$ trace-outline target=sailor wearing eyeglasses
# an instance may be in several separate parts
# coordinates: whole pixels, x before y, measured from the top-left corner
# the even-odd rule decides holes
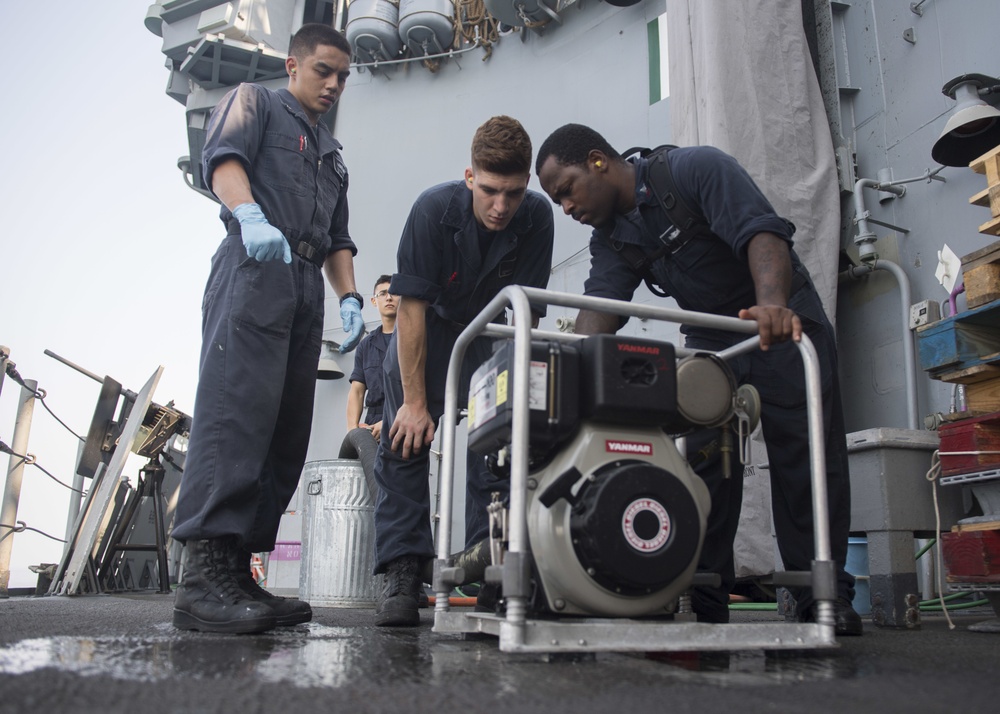
[[[377,310],[381,320],[381,330],[375,330],[365,337],[356,350],[354,368],[350,377],[351,387],[347,402],[346,419],[348,432],[360,427],[369,430],[376,441],[380,440],[384,396],[382,376],[383,372],[382,364],[395,325],[398,302],[398,297],[388,292],[391,276],[382,274],[376,281],[371,301]]]

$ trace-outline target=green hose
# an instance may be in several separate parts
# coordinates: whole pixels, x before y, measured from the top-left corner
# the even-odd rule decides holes
[[[947,606],[948,612],[961,609],[967,609],[984,605],[987,605],[991,602],[987,599],[981,599],[975,601],[950,605]],[[923,612],[940,612],[944,609],[940,605],[936,606],[920,604],[920,610]]]
[[[746,602],[744,603],[729,603],[729,610],[757,611],[777,611],[777,602],[769,603]]]
[[[942,599],[946,602],[950,602],[954,600],[965,598],[970,596],[971,592],[958,592],[946,596]],[[921,607],[927,605],[934,605],[941,602],[942,598],[938,597],[935,597],[918,603]]]
[[[735,611],[777,611],[777,602],[747,602],[745,603],[729,603],[729,609]],[[948,605],[948,611],[966,609],[990,604],[988,599],[981,599],[973,601],[957,603]],[[918,604],[921,611],[932,612],[939,612],[943,609],[940,603],[943,598],[934,598],[929,600],[921,601]],[[969,593],[961,592],[945,596],[943,600],[948,603],[960,598],[968,597]]]
[[[914,557],[915,560],[919,559],[923,555],[929,550],[936,544],[937,540],[936,538],[931,538],[929,542],[916,553]]]

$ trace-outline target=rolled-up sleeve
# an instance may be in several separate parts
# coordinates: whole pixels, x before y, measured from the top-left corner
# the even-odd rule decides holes
[[[444,255],[441,236],[447,232],[441,230],[440,219],[432,217],[432,209],[422,195],[413,205],[404,227],[397,252],[397,271],[392,278],[390,290],[393,294],[414,298],[434,303],[442,292],[441,277]]]
[[[348,186],[349,182],[349,175],[341,162],[343,169],[342,183],[337,203],[332,216],[329,234],[331,241],[330,253],[345,249],[351,250],[352,255],[357,255],[358,250],[349,232]]]
[[[628,266],[622,258],[602,239],[596,233],[592,236],[590,244],[591,262],[590,273],[584,285],[584,294],[588,296],[630,301],[641,280]]]
[[[777,215],[773,207],[747,172],[733,157],[713,147],[698,147],[693,149],[681,149],[676,157],[677,163],[672,166],[682,196],[689,189],[695,194],[690,197],[703,212],[713,233],[729,243],[738,260],[745,260],[747,248],[751,239],[760,232],[771,232],[791,244],[795,226]]]
[[[234,158],[240,160],[249,178],[253,181],[253,167],[256,153],[262,142],[262,132],[267,120],[268,104],[258,89],[253,84],[241,84],[227,95],[212,112],[207,130],[202,157],[203,173],[206,185],[211,189],[213,172],[219,164]]]

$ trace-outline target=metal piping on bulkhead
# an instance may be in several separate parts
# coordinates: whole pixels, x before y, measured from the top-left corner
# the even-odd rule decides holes
[[[869,228],[870,214],[866,209],[863,192],[865,187],[888,192],[900,197],[905,196],[905,187],[881,182],[871,179],[858,179],[855,185],[854,192],[854,202],[856,214],[855,220],[858,226],[858,233],[854,240],[859,250],[859,257],[862,262],[878,259],[874,244],[878,236]],[[871,222],[880,223],[872,219]]]
[[[856,213],[855,221],[858,227],[858,232],[854,240],[858,248],[862,265],[850,268],[839,275],[839,280],[858,279],[877,270],[887,271],[894,276],[899,286],[901,305],[901,318],[904,366],[904,375],[906,390],[908,428],[916,430],[919,424],[917,401],[916,359],[913,339],[909,325],[909,311],[912,301],[909,280],[902,268],[896,263],[879,258],[875,245],[877,237],[868,224],[873,223],[885,226],[899,232],[908,233],[908,229],[879,221],[872,218],[865,205],[864,188],[886,192],[902,198],[905,194],[905,187],[900,184],[923,180],[936,180],[944,182],[944,178],[936,176],[945,166],[941,166],[933,171],[928,169],[922,176],[898,181],[878,181],[871,179],[860,179],[856,182],[853,196]]]
[[[908,429],[918,430],[917,392],[915,351],[909,327],[909,307],[911,303],[911,292],[908,278],[900,266],[890,261],[879,259],[876,254],[874,259],[860,266],[851,267],[838,275],[839,281],[858,279],[877,270],[887,271],[895,277],[899,286],[902,309],[902,317],[904,372],[906,387],[907,413]]]
[[[910,233],[908,229],[872,218],[865,205],[863,189],[868,188],[890,194],[886,199],[891,199],[892,195],[902,198],[906,192],[904,184],[922,181],[929,183],[933,180],[945,183],[946,179],[937,175],[946,167],[942,165],[933,170],[928,169],[920,176],[892,181],[861,179],[856,181],[853,197],[856,214],[855,221],[858,226],[858,233],[854,240],[859,250],[859,257],[862,262],[876,260],[878,256],[874,246],[877,237],[868,224],[875,223],[905,234]],[[879,175],[891,175],[891,169],[886,168],[879,170]]]

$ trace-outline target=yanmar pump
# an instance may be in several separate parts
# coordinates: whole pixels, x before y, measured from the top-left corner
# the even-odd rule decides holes
[[[677,360],[672,343],[604,334],[573,341],[532,340],[530,349],[529,410],[529,464],[527,522],[532,562],[532,595],[528,605],[536,611],[570,615],[637,616],[673,613],[680,596],[691,586],[703,541],[710,504],[707,488],[675,446],[675,436],[737,420],[738,392],[730,369],[716,356],[697,354]],[[503,470],[508,462],[515,405],[511,397],[515,365],[513,341],[507,341],[472,375],[469,404],[469,448],[484,455],[494,470]],[[496,502],[491,510],[493,565],[501,565],[504,551],[505,506]]]

